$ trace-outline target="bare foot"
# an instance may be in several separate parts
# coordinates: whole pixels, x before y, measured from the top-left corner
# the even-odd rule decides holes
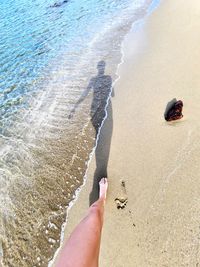
[[[99,183],[100,190],[99,191],[99,198],[101,198],[105,200],[106,198],[107,191],[108,185],[108,183],[107,178],[102,178]]]

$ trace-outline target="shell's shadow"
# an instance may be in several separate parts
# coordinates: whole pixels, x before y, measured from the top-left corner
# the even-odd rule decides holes
[[[176,97],[175,99],[174,97],[172,100],[168,102],[165,110],[164,115],[165,120],[167,120],[167,116],[169,112],[177,101]]]

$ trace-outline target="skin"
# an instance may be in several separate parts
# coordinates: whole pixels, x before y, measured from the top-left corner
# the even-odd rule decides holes
[[[108,186],[106,178],[102,178],[99,184],[100,187],[99,198],[89,209],[86,215],[82,220],[76,227],[72,233],[64,246],[63,250],[61,252],[57,262],[56,267],[98,267],[99,256],[101,235],[103,224],[104,207],[106,198],[107,186]]]

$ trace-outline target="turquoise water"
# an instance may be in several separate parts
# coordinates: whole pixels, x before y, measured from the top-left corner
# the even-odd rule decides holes
[[[0,132],[0,256],[4,255],[4,266],[46,266],[59,244],[60,240],[61,226],[66,216],[66,209],[73,198],[75,190],[80,187],[87,167],[86,163],[95,144],[95,139],[105,113],[106,99],[110,96],[111,88],[106,92],[105,80],[109,80],[109,86],[117,79],[116,69],[122,58],[121,47],[122,41],[134,22],[144,16],[151,1],[139,0],[71,0],[67,1],[39,0],[0,0]],[[91,81],[95,82],[96,100],[90,91],[86,94],[87,88],[91,87]],[[104,66],[103,74],[99,67],[102,61]],[[96,123],[91,116],[96,116]]]
[[[0,110],[1,120],[6,117],[7,118],[11,116],[26,103],[27,97],[32,97],[33,92],[39,88],[39,81],[47,79],[46,75],[49,70],[52,60],[67,52],[65,60],[67,65],[75,65],[90,46],[90,42],[101,33],[102,30],[108,28],[124,9],[130,8],[130,1],[86,1],[80,0],[78,1],[70,0],[58,7],[51,7],[55,3],[52,1],[24,1],[1,1],[0,18],[0,91],[1,96],[0,103]],[[3,132],[3,126],[0,131]]]

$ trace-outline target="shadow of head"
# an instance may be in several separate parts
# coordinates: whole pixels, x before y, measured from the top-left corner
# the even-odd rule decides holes
[[[100,75],[104,75],[105,69],[106,64],[105,61],[101,60],[103,61],[99,61],[97,65],[98,73]]]

